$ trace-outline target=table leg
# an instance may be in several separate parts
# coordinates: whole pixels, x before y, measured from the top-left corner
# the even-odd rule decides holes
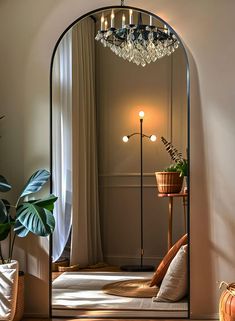
[[[168,229],[168,251],[172,246],[172,224],[173,208],[173,197],[169,197],[169,212]]]
[[[187,198],[185,195],[183,198],[183,202],[184,216],[184,223],[185,233],[187,233]]]

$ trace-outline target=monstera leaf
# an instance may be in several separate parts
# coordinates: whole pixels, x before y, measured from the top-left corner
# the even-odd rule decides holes
[[[34,234],[38,235],[39,236],[47,236],[53,232],[55,227],[55,220],[53,214],[48,210],[33,203],[26,202],[28,203],[22,203],[17,209],[16,218],[17,216],[16,223],[17,228],[14,229],[14,230],[18,236],[22,236],[20,235],[27,233],[23,230],[22,226]]]
[[[38,192],[42,187],[48,180],[50,176],[50,174],[47,170],[43,169],[36,171],[30,178],[26,184],[24,188],[22,194],[21,192],[20,198],[23,197],[32,193]]]
[[[56,196],[52,194],[48,196],[48,197],[41,200],[37,200],[31,201],[29,201],[33,203],[33,204],[48,210],[52,212],[54,208],[54,204],[58,198],[57,196],[56,198]]]
[[[7,192],[11,190],[11,187],[5,178],[5,176],[4,178],[1,174],[0,177],[0,192]]]
[[[20,237],[26,237],[30,231],[19,222],[21,221],[16,221],[14,229],[15,233]]]

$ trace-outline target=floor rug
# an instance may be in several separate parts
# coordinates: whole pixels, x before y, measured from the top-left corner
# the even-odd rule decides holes
[[[71,316],[88,317],[86,316],[108,317],[112,316],[119,317],[170,317],[174,316],[179,317],[187,317],[187,302],[168,303],[164,302],[153,302],[151,298],[140,298],[124,297],[107,294],[102,290],[103,287],[111,283],[123,281],[138,280],[151,280],[152,272],[65,272],[52,282],[52,302],[53,316]]]
[[[144,298],[152,298],[157,295],[157,293],[159,289],[155,287],[150,287],[150,284],[151,280],[138,280],[134,279],[134,280],[121,281],[107,284],[102,288],[103,292],[110,295],[114,295],[123,297]]]

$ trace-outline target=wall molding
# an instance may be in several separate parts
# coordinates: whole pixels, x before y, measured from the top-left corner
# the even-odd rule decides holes
[[[112,172],[108,173],[103,173],[99,174],[100,182],[100,184],[99,184],[101,188],[140,188],[140,184],[139,181],[140,177],[140,173],[136,172],[131,172],[121,173],[115,172]],[[153,178],[155,182],[155,174],[153,173],[145,172],[144,174],[143,172],[143,177],[147,179],[147,182],[143,184],[143,188],[155,188],[157,187],[156,183],[153,183]]]
[[[101,173],[97,176],[102,177],[140,177],[140,173],[138,172],[131,172],[121,173],[115,172],[112,172],[108,173]],[[143,175],[145,177],[155,177],[155,174],[154,173],[144,172]]]
[[[140,188],[140,184],[125,184],[127,185],[121,184],[103,184],[99,187],[108,188]],[[143,188],[157,188],[157,185],[151,184],[143,184]]]

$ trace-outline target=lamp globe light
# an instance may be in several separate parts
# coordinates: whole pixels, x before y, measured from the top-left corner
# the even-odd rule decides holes
[[[143,119],[145,114],[144,115],[144,111],[140,111],[139,114],[140,119]]]
[[[123,136],[123,139],[122,137],[123,142],[126,142],[124,143],[128,142],[129,139],[128,136]]]
[[[156,135],[151,135],[150,138],[151,141],[154,142],[158,139],[157,138]]]

